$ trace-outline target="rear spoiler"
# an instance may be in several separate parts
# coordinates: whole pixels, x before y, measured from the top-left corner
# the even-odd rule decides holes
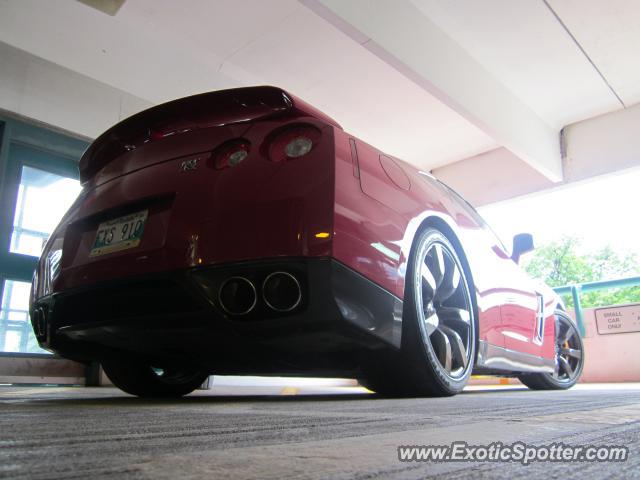
[[[84,184],[96,173],[111,161],[123,154],[145,144],[170,136],[202,128],[240,123],[290,113],[297,113],[317,118],[340,129],[341,127],[337,122],[307,103],[279,88],[268,86],[259,86],[218,91],[190,96],[155,106],[134,115],[116,124],[97,138],[84,153],[79,163],[80,181]]]

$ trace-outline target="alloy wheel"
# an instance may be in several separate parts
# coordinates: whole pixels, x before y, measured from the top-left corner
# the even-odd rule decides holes
[[[562,314],[557,312],[556,317],[556,358],[553,376],[557,381],[565,383],[573,382],[576,377],[581,373],[583,358],[582,343],[580,340],[579,333],[573,322]]]
[[[472,317],[472,305],[468,287],[462,274],[462,269],[457,257],[445,243],[436,240],[426,243],[419,254],[419,261],[415,274],[415,295],[418,318],[425,346],[433,351],[443,373],[454,380],[464,377],[470,364],[473,350],[474,328]]]

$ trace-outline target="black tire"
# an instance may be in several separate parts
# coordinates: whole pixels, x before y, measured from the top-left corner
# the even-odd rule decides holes
[[[102,363],[103,369],[115,386],[127,393],[144,398],[177,398],[190,393],[199,387],[208,377],[209,373],[191,366],[167,367],[163,369],[156,369],[150,365],[135,361],[126,362],[116,361],[107,361]]]
[[[358,379],[360,385],[380,395],[387,397],[392,397],[415,396],[412,392],[408,391],[402,380],[397,375],[397,371],[402,361],[401,355],[397,352],[390,352],[382,351],[364,356],[361,361],[361,369],[365,376]]]
[[[569,389],[577,383],[582,373],[584,362],[584,347],[581,336],[573,320],[563,310],[556,310],[555,314],[556,326],[556,369],[554,373],[541,373],[523,374],[518,377],[521,382],[532,390],[560,390]]]
[[[363,385],[383,395],[396,396],[450,396],[459,393],[466,386],[474,365],[476,345],[476,320],[470,285],[456,249],[442,232],[434,228],[426,228],[418,234],[411,253],[405,283],[405,299],[403,313],[402,345],[400,351],[367,356],[361,366],[364,373]]]

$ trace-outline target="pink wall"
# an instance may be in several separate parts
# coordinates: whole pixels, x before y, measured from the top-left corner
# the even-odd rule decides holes
[[[583,340],[585,345],[585,364],[581,382],[640,382],[640,332],[600,335],[597,330],[594,309],[585,309],[583,312],[586,330],[586,334]]]

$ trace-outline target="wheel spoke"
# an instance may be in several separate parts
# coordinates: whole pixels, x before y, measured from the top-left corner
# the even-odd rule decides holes
[[[438,314],[440,319],[442,323],[446,324],[455,329],[464,328],[469,328],[470,324],[470,314],[469,310],[464,309],[460,308],[450,307],[443,307],[441,306],[438,310]]]
[[[434,299],[441,303],[443,302],[452,296],[458,288],[461,276],[457,266],[451,257],[445,254],[445,269],[442,281],[438,287]]]
[[[425,319],[425,323],[428,337],[429,335],[430,337],[437,328],[438,328],[439,324],[439,318],[437,314],[433,312],[433,314],[426,318]]]
[[[558,359],[562,368],[565,372],[570,379],[572,377],[574,372],[573,369],[568,361],[563,357],[559,356]]]
[[[560,351],[561,354],[570,356],[571,357],[578,359],[582,359],[582,354],[581,350],[570,348],[562,348]]]
[[[561,342],[559,343],[563,344],[567,342],[574,336],[575,332],[571,326],[567,325],[567,330],[562,338]]]
[[[437,283],[433,275],[426,264],[423,263],[421,269],[422,282],[423,294],[423,302],[425,298],[431,300],[434,298],[437,286]]]
[[[434,348],[439,361],[443,367],[447,372],[451,372],[452,366],[452,350],[450,341],[446,334],[440,329],[436,329],[431,337]]]
[[[445,263],[443,250],[441,245],[436,243],[431,247],[426,256],[425,261],[433,277],[436,282],[436,291],[442,282],[445,272]]]
[[[440,325],[439,328],[448,338],[451,344],[452,356],[453,363],[462,368],[466,368],[468,360],[467,357],[467,350],[461,337],[456,331],[444,325]]]

